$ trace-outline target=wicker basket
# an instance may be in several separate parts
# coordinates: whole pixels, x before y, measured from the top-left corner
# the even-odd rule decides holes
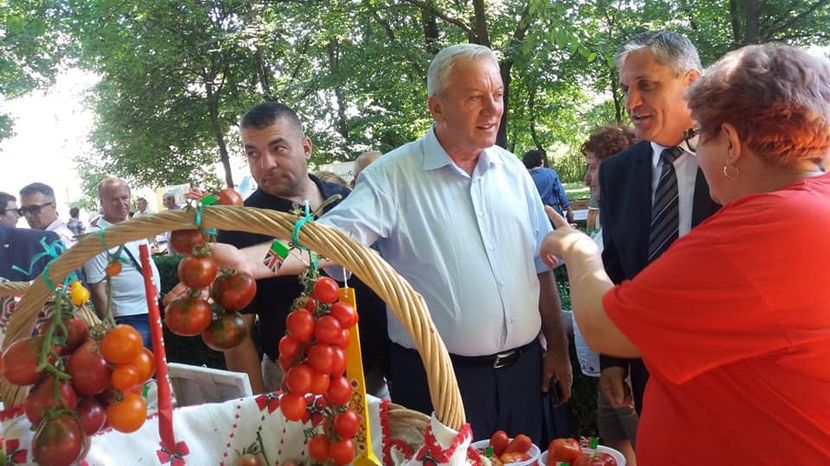
[[[432,401],[438,421],[458,431],[466,421],[461,397],[448,353],[435,328],[422,297],[382,259],[365,246],[350,239],[337,230],[312,222],[303,225],[299,238],[303,245],[349,269],[383,299],[411,336],[424,363]],[[87,235],[52,263],[48,271],[51,280],[57,284],[71,272],[102,251],[104,244],[108,248],[131,241],[139,240],[167,231],[195,227],[196,210],[191,209],[180,211],[170,211],[134,218],[108,228],[103,240],[97,235]],[[289,240],[296,218],[288,214],[269,210],[231,206],[211,206],[203,209],[201,225],[206,228],[221,230],[242,231],[272,236],[285,241]],[[31,335],[38,314],[50,293],[43,280],[35,280],[23,297],[8,326],[3,344],[4,348],[19,339]],[[6,406],[15,406],[23,400],[27,389],[9,384],[3,378],[0,393]]]

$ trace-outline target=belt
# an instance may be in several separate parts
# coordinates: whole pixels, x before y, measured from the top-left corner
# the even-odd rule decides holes
[[[450,354],[451,361],[474,365],[489,366],[495,369],[503,368],[514,364],[525,351],[532,347],[530,346],[538,343],[536,339],[523,346],[495,354],[483,356],[465,356]]]

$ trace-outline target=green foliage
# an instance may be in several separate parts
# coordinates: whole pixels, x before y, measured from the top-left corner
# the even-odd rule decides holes
[[[241,154],[236,128],[236,120],[249,106],[267,99],[278,99],[297,109],[315,146],[314,163],[353,159],[357,152],[369,149],[389,150],[422,135],[432,122],[426,106],[425,77],[430,58],[443,46],[467,41],[491,45],[500,55],[503,74],[508,77],[503,142],[517,154],[534,147],[546,149],[566,181],[577,181],[583,164],[577,148],[595,126],[626,120],[613,56],[620,42],[645,29],[671,28],[687,34],[698,47],[705,65],[742,44],[773,40],[802,45],[827,45],[826,24],[830,23],[830,3],[825,0],[717,0],[710,2],[683,0],[562,0],[518,0],[466,2],[451,0],[321,0],[313,2],[272,2],[261,0],[155,0],[137,3],[115,0],[10,0],[0,5],[0,93],[7,99],[49,82],[67,52],[78,66],[96,71],[102,78],[90,102],[98,115],[93,136],[94,153],[78,159],[78,165],[92,164],[95,172],[117,174],[147,187],[188,182],[212,185],[213,164]],[[0,137],[10,134],[11,123],[0,114]]]

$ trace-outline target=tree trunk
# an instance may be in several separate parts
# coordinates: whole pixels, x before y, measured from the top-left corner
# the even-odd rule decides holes
[[[336,125],[338,133],[348,142],[349,135],[348,121],[345,112],[345,108],[344,97],[339,75],[339,42],[335,39],[331,39],[328,44],[328,50],[331,75],[335,78],[334,91],[336,99],[337,111],[337,121]]]
[[[535,86],[531,89],[530,89],[528,101],[528,110],[530,121],[530,134],[536,148],[540,150],[544,151],[543,145],[539,139],[538,134],[536,128],[536,120],[535,103],[537,90]]]
[[[741,45],[754,44],[759,43],[759,19],[760,7],[757,0],[747,0],[746,5],[746,36]]]
[[[730,22],[732,30],[733,42],[737,48],[738,44],[742,44],[742,36],[740,28],[740,20],[738,8],[738,0],[730,0],[729,2]]]
[[[623,101],[624,97],[620,95],[619,89],[618,74],[614,68],[609,68],[609,83],[613,101],[615,113],[615,121],[619,124],[621,124],[623,120],[624,103]]]
[[[472,20],[472,33],[475,39],[471,42],[486,46],[491,48],[491,43],[489,35],[489,31],[486,14],[486,6],[484,0],[473,0],[474,14]]]
[[[235,187],[233,180],[229,157],[221,123],[219,116],[218,99],[214,93],[212,83],[207,83],[206,88],[211,124],[220,154],[220,158],[225,172],[225,180],[227,187],[231,188]]]
[[[503,112],[497,135],[496,144],[504,148],[507,148],[508,109],[509,109],[509,94],[511,79],[511,71],[513,63],[512,58],[507,58],[499,64],[501,77],[503,82]]]
[[[420,8],[421,16],[421,22],[423,30],[425,43],[425,48],[428,53],[433,56],[440,51],[439,34],[436,17],[428,8]],[[426,0],[429,5],[433,5],[433,0]]]
[[[261,86],[263,96],[267,101],[273,100],[270,89],[268,68],[263,57],[261,48],[257,46],[255,53],[255,62],[256,70],[260,86]]]

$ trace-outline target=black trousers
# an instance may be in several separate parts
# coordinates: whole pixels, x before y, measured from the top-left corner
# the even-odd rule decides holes
[[[459,384],[467,419],[472,428],[474,440],[488,439],[494,431],[502,429],[511,437],[523,433],[531,437],[538,446],[542,440],[543,408],[541,387],[542,347],[537,343],[528,347],[512,365],[496,369],[486,365],[453,361],[454,370]],[[392,343],[390,352],[389,389],[392,401],[408,408],[430,414],[433,410],[423,365],[417,352]]]

